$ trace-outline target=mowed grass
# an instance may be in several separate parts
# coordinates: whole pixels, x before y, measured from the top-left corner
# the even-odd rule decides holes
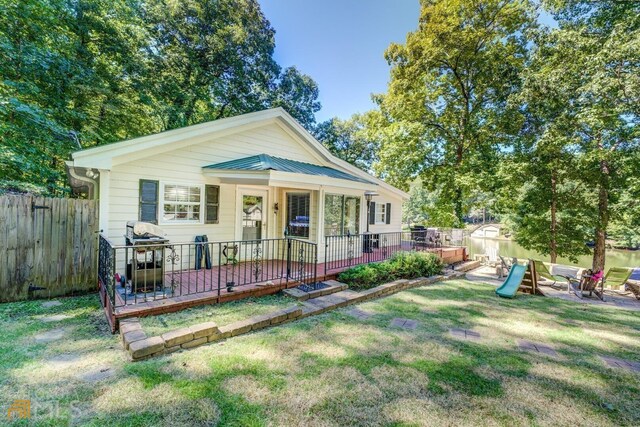
[[[168,331],[197,324],[203,322],[214,321],[219,325],[224,325],[256,315],[265,314],[296,305],[297,301],[280,293],[273,295],[256,298],[248,298],[223,304],[218,304],[191,308],[174,313],[148,317],[141,319],[142,325],[148,336],[158,335]]]
[[[4,413],[12,400],[30,398],[39,411],[29,422],[16,420],[15,425],[113,425],[132,426],[155,425],[315,426],[530,425],[640,425],[640,374],[606,367],[599,358],[600,354],[640,360],[640,318],[639,313],[548,298],[520,295],[514,300],[497,299],[492,286],[459,280],[418,288],[356,306],[373,315],[366,320],[357,320],[348,314],[350,307],[222,342],[141,362],[129,362],[116,337],[108,333],[96,296],[62,299],[63,306],[44,310],[39,302],[0,305],[0,391]],[[556,358],[519,351],[517,345],[519,338],[552,345],[560,355]],[[44,331],[61,327],[68,331],[68,338],[45,344],[35,344],[33,336]],[[113,375],[99,382],[87,382],[78,375],[94,366],[108,367]],[[477,330],[483,338],[479,341],[461,341],[447,333],[452,326]],[[395,329],[388,325],[395,316],[419,321],[416,330]],[[72,318],[43,324],[42,315],[65,314]],[[70,362],[59,363],[64,352],[82,356]]]

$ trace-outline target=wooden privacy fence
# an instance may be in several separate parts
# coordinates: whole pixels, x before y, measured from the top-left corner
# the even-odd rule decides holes
[[[83,292],[96,289],[97,277],[98,209],[96,201],[86,200],[40,197],[20,195],[2,195],[0,199],[0,302],[15,301],[38,297],[50,297]]]

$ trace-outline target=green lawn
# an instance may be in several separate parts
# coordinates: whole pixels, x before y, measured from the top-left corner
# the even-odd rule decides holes
[[[29,425],[186,425],[305,425],[386,425],[390,426],[443,425],[640,425],[640,374],[606,367],[596,355],[602,354],[637,360],[640,353],[640,317],[636,312],[581,305],[557,299],[519,295],[514,301],[495,298],[492,286],[460,280],[419,288],[356,306],[374,315],[366,320],[356,320],[347,313],[351,307],[203,347],[142,362],[129,362],[116,337],[109,334],[95,295],[61,300],[64,306],[44,309],[39,302],[0,305],[0,392],[3,414],[14,399],[30,398],[39,411]],[[556,359],[517,350],[518,338],[552,345],[560,355]],[[480,342],[456,340],[447,332],[452,326],[476,330],[483,336]],[[47,344],[34,342],[34,335],[62,326],[67,337]],[[99,382],[89,382],[79,377],[98,365],[113,375]],[[395,316],[419,321],[415,331],[388,327]],[[71,318],[43,324],[42,316],[65,314]]]
[[[143,318],[141,319],[142,325],[148,336],[159,335],[168,331],[209,321],[215,321],[220,325],[224,325],[256,315],[265,314],[296,305],[296,300],[281,294],[256,298],[248,298],[223,304],[203,306],[196,307],[179,312]]]

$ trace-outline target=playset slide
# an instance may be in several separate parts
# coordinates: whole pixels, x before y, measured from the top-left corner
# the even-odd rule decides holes
[[[516,294],[523,280],[528,267],[523,265],[513,265],[511,268],[507,277],[503,284],[500,287],[496,289],[496,294],[501,297],[509,298],[513,298]]]

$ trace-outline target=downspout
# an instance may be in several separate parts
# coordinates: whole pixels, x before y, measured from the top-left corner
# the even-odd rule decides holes
[[[84,176],[77,173],[74,166],[72,161],[66,161],[67,170],[70,176],[79,181],[84,182],[88,184],[88,199],[94,200],[98,199],[98,195],[96,190],[97,188],[97,182],[92,178],[88,176]],[[97,175],[98,173],[92,172],[93,173]],[[93,170],[89,169],[88,172]]]

